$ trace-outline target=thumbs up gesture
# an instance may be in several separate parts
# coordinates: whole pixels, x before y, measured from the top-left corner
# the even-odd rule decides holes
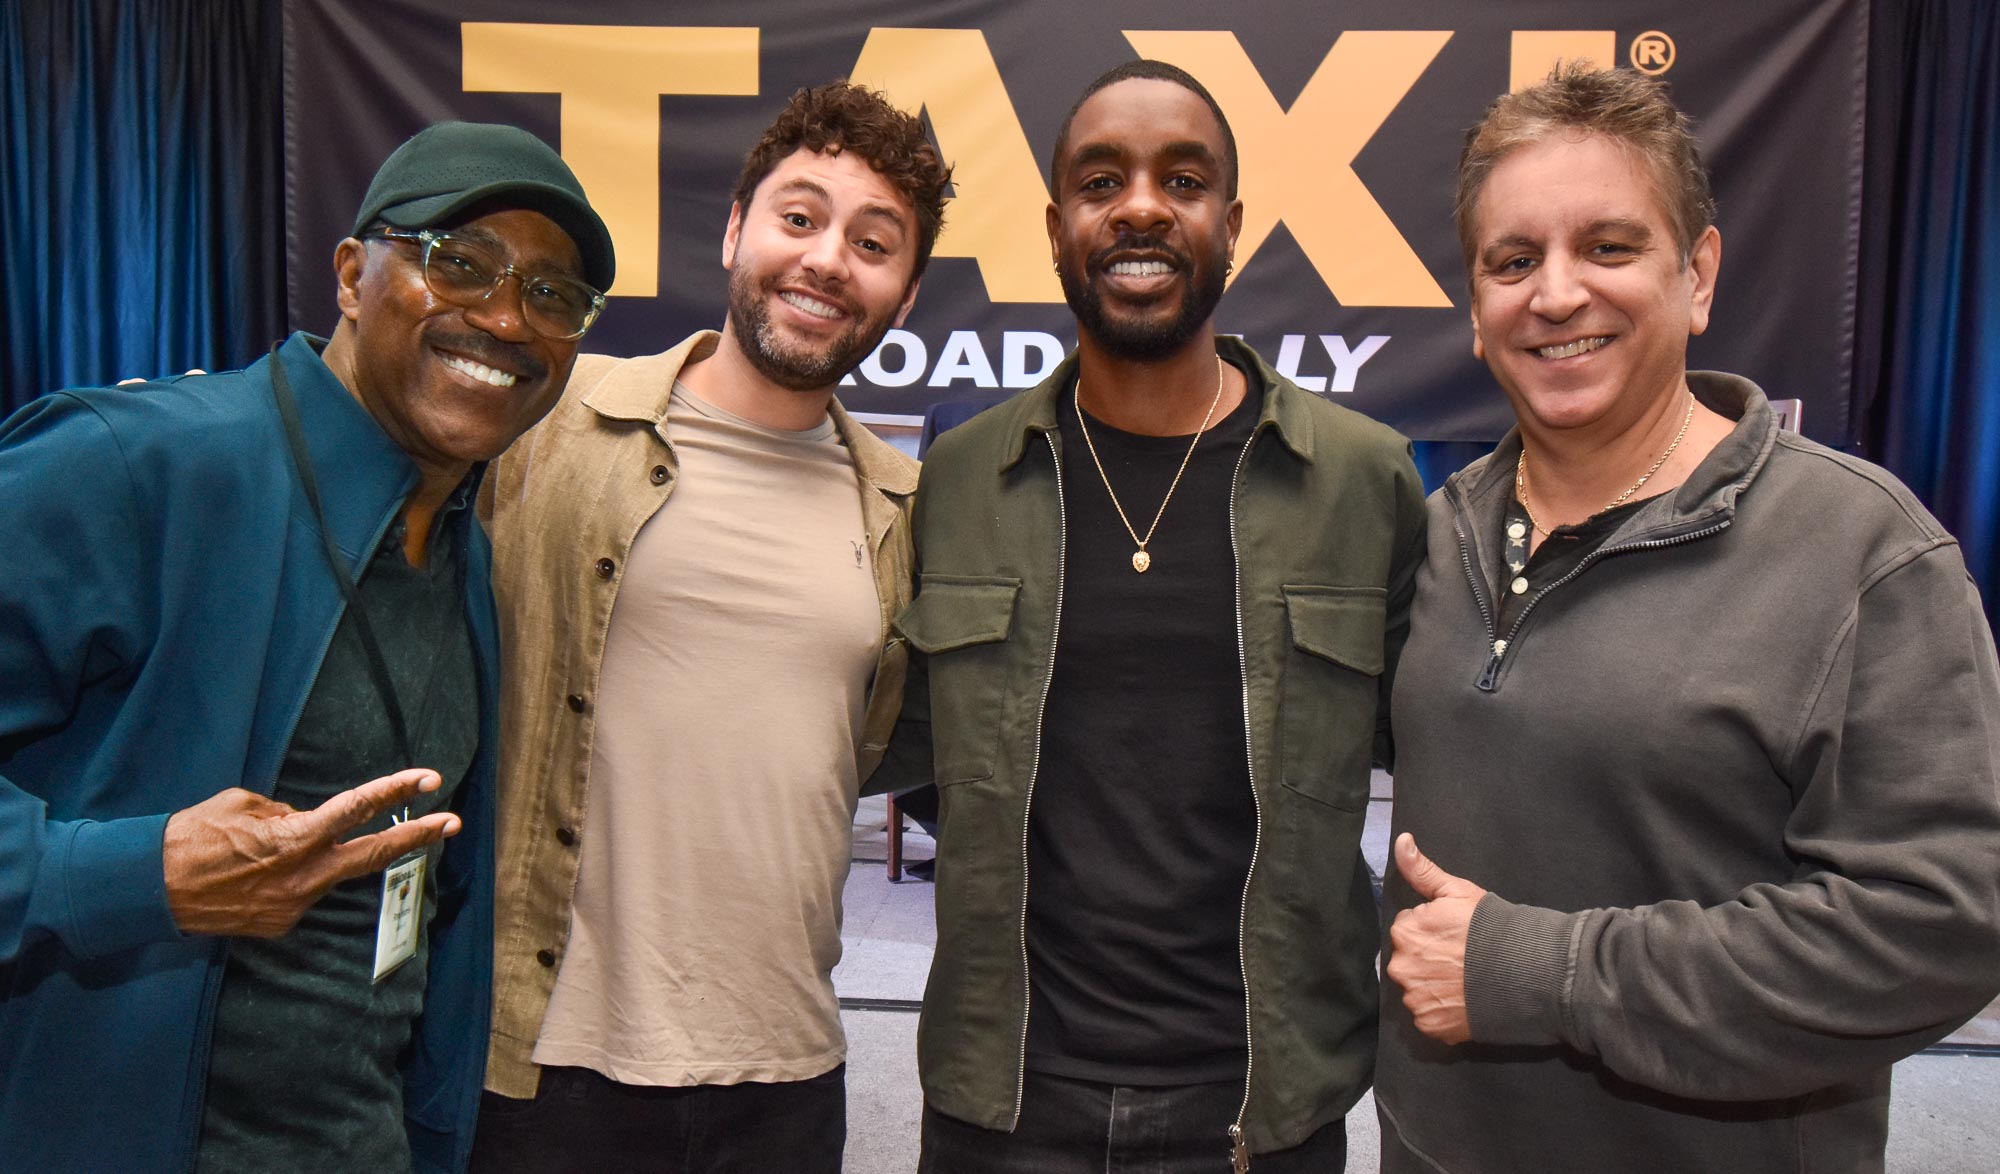
[[[1389,930],[1393,949],[1386,975],[1403,990],[1403,1003],[1412,1015],[1416,1027],[1426,1035],[1447,1044],[1464,1043],[1470,1038],[1465,996],[1465,962],[1468,932],[1474,910],[1487,891],[1474,883],[1449,874],[1421,852],[1410,834],[1399,835],[1392,852],[1398,871],[1423,903],[1399,912]]]

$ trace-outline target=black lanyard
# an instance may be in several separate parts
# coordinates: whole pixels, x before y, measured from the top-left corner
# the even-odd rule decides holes
[[[346,604],[365,655],[371,679],[382,700],[388,719],[400,769],[415,765],[404,714],[386,664],[351,571],[336,544],[327,521],[299,415],[279,353],[282,343],[274,343],[269,356],[273,394],[286,432],[290,452],[321,537],[325,554]]]

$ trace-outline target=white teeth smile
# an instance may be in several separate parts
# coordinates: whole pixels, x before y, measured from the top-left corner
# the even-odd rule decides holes
[[[810,315],[824,319],[831,319],[839,317],[841,312],[838,307],[803,294],[789,291],[779,293],[780,298],[790,305]]]
[[[517,381],[517,375],[504,372],[473,361],[450,355],[443,355],[442,360],[446,366],[492,386],[503,388],[512,387]]]
[[[1612,340],[1607,336],[1600,336],[1573,341],[1566,344],[1537,348],[1535,353],[1546,359],[1558,359],[1572,357],[1598,349]]]
[[[1109,269],[1113,275],[1146,277],[1165,274],[1171,272],[1172,268],[1168,263],[1160,261],[1126,261],[1113,264]]]

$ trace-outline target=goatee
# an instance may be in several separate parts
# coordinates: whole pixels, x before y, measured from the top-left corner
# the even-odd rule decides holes
[[[778,280],[759,282],[741,268],[731,273],[729,285],[729,314],[739,343],[755,369],[774,384],[798,392],[816,392],[833,385],[869,355],[890,327],[889,315],[873,321],[857,314],[852,302],[844,296],[792,279],[791,284],[809,286],[816,298],[840,307],[850,315],[848,328],[825,345],[815,349],[790,340],[772,322],[767,303],[779,284]]]
[[[1223,295],[1227,277],[1226,260],[1220,253],[1198,271],[1189,255],[1154,237],[1130,235],[1093,254],[1082,266],[1063,264],[1057,268],[1065,298],[1081,329],[1113,356],[1142,363],[1160,360],[1184,347],[1212,316]],[[1107,268],[1109,258],[1120,253],[1138,251],[1158,253],[1170,258],[1182,289],[1177,313],[1122,319],[1108,315],[1092,279]]]

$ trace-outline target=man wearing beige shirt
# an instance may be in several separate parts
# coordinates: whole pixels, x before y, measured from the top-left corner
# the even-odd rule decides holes
[[[919,122],[863,88],[837,84],[798,93],[746,159],[722,247],[730,304],[721,332],[702,332],[663,354],[628,360],[582,356],[561,405],[491,469],[479,503],[493,533],[505,672],[493,1029],[474,1171],[657,1169],[692,1172],[839,1171],[845,1134],[844,1043],[830,973],[840,953],[839,914],[857,789],[878,763],[900,703],[906,653],[888,625],[912,594],[908,512],[916,465],[853,422],[832,396],[836,384],[908,312],[940,225],[948,172]]]

